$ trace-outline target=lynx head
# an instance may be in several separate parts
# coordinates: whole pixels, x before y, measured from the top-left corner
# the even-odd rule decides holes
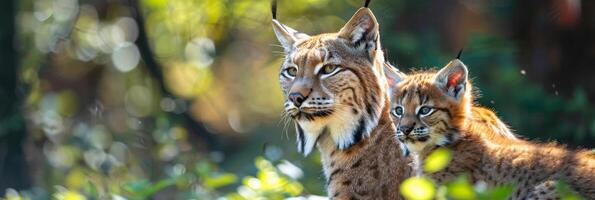
[[[273,12],[273,29],[285,52],[285,58],[281,66],[279,78],[285,97],[285,113],[293,118],[296,126],[298,150],[306,155],[311,152],[321,134],[328,134],[339,149],[345,149],[358,142],[364,137],[368,136],[377,123],[387,98],[385,91],[387,85],[383,70],[383,53],[380,46],[378,24],[371,10],[367,8],[361,8],[352,17],[337,33],[327,33],[311,36],[297,31],[277,21]]]
[[[399,141],[405,144],[408,150],[415,152],[419,152],[433,147],[446,145],[454,141],[458,136],[458,130],[463,127],[466,119],[470,112],[472,100],[471,88],[471,84],[468,80],[468,73],[467,68],[458,58],[450,62],[438,72],[429,70],[417,72],[407,75],[389,68],[385,68],[385,72],[391,89],[389,96],[391,97],[391,113],[393,121],[397,128],[396,136]]]

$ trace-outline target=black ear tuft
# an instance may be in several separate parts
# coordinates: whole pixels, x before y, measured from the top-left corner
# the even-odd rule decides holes
[[[463,51],[463,48],[461,48],[457,55],[458,56],[455,58],[460,60],[461,55]]]
[[[365,6],[367,8],[368,7],[371,0],[365,0],[364,8]]]
[[[278,17],[276,16],[277,10],[277,0],[271,0],[271,5],[272,19],[276,19]]]

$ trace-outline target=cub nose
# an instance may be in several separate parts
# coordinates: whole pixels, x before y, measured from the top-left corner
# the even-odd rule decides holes
[[[291,100],[296,107],[300,107],[302,103],[306,100],[306,97],[300,93],[298,92],[292,92],[294,93],[290,93],[288,98]]]
[[[398,128],[406,135],[409,135],[414,128],[414,125],[402,125]]]

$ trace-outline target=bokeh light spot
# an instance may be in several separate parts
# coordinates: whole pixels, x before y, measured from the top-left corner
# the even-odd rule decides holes
[[[127,42],[125,42],[115,48],[112,54],[111,58],[115,68],[120,71],[123,72],[128,72],[134,69],[138,64],[140,60],[140,54],[138,48],[133,43]]]
[[[215,46],[212,40],[205,38],[195,38],[186,45],[185,49],[185,53],[186,59],[195,64],[199,67],[206,67],[213,63],[213,56],[215,52]]]
[[[127,93],[125,99],[126,110],[132,115],[138,117],[142,117],[147,115],[153,111],[153,95],[150,89],[146,87],[139,85],[135,85],[130,88]]]

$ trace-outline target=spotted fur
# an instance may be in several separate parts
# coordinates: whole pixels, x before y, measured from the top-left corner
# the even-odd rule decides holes
[[[397,127],[396,136],[411,151],[422,160],[438,146],[445,146],[453,150],[453,159],[446,169],[430,175],[440,182],[448,181],[463,173],[468,174],[473,182],[485,182],[489,187],[510,183],[517,184],[511,199],[547,199],[556,197],[554,184],[558,180],[568,181],[571,188],[588,199],[595,199],[595,155],[585,150],[571,150],[553,143],[541,144],[516,138],[508,128],[489,110],[473,104],[472,86],[468,78],[467,68],[460,60],[456,59],[439,71],[419,71],[408,75],[398,72],[386,74],[394,80],[391,104],[394,122]]]
[[[296,127],[298,151],[307,155],[317,146],[321,153],[323,169],[327,182],[327,191],[330,199],[401,199],[398,192],[399,183],[410,175],[409,159],[403,156],[397,142],[391,136],[395,130],[389,115],[389,104],[387,92],[388,85],[383,70],[384,59],[379,40],[378,22],[369,8],[360,8],[338,33],[328,33],[311,36],[301,33],[273,19],[273,30],[286,52],[280,71],[280,83],[285,97],[285,113],[293,119]]]

